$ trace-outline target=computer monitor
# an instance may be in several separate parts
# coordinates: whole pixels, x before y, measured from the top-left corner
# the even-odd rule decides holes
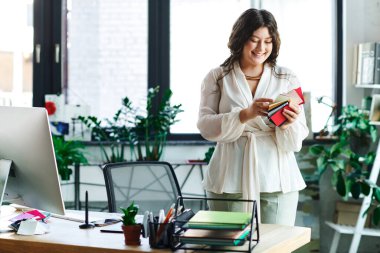
[[[65,215],[65,208],[61,193],[61,189],[60,184],[48,118],[45,108],[31,107],[33,108],[10,107],[0,106],[0,159],[11,160],[12,164],[5,190],[4,201],[22,205],[33,208],[57,214]]]

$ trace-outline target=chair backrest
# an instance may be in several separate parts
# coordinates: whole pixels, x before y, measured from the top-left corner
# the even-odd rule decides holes
[[[182,195],[174,170],[170,164],[166,162],[146,161],[148,162],[127,162],[106,164],[102,167],[104,175],[108,199],[109,212],[121,212],[120,207],[127,207],[133,202],[139,206],[139,214],[143,214],[146,210],[151,211],[156,215],[162,208],[166,213],[172,204],[176,202],[177,198]]]

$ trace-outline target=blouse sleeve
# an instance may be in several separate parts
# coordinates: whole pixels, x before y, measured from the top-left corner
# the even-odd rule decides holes
[[[214,71],[210,71],[208,75],[203,80],[201,88],[201,96],[197,126],[202,136],[209,141],[220,142],[231,142],[235,141],[240,137],[244,130],[245,124],[241,123],[239,115],[242,108],[233,108],[229,113],[219,113],[219,106],[221,95],[221,89],[217,82],[217,75]]]
[[[275,132],[278,145],[280,149],[286,151],[299,152],[302,147],[302,141],[308,136],[309,130],[306,123],[305,113],[301,104],[301,111],[296,121],[287,128],[283,130],[279,127],[275,127]],[[300,87],[300,83],[295,75],[291,74],[289,81],[289,90],[291,90]]]

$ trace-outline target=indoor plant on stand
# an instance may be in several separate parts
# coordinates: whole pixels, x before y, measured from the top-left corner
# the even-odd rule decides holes
[[[375,143],[377,136],[377,131],[375,126],[371,125],[367,115],[355,106],[349,105],[343,108],[342,112],[333,128],[333,134],[338,137],[337,142],[330,147],[318,144],[310,147],[309,152],[313,155],[317,157],[316,163],[319,176],[321,176],[329,167],[332,171],[332,183],[338,194],[345,199],[349,198],[349,193],[354,199],[358,199],[360,194],[369,195],[372,190],[373,222],[376,225],[380,223],[380,187],[376,185],[376,182],[369,182],[368,177],[375,159],[375,153],[370,151],[371,143]],[[370,209],[370,208],[367,209],[367,213]]]
[[[135,126],[132,130],[136,144],[137,154],[136,153],[137,160],[143,160],[158,161],[162,155],[163,149],[166,143],[166,138],[170,130],[170,126],[177,122],[176,118],[178,113],[182,112],[181,104],[175,105],[170,105],[170,100],[173,92],[169,89],[164,92],[157,109],[153,107],[153,101],[159,91],[159,85],[154,88],[150,88],[148,91],[146,107],[144,112],[136,114],[134,124]]]
[[[131,132],[130,133],[131,123],[129,119],[133,114],[130,100],[127,97],[122,100],[122,106],[114,115],[111,119],[99,119],[95,116],[79,116],[78,119],[84,123],[87,127],[91,129],[92,135],[92,139],[99,142],[100,147],[102,154],[103,162],[108,163],[122,162],[127,160],[125,157],[125,143],[129,143],[131,155],[130,159],[132,160],[133,148],[133,142]],[[109,149],[106,147],[109,146]]]
[[[170,130],[170,126],[177,122],[177,114],[183,111],[180,104],[171,106],[170,101],[173,92],[169,89],[164,92],[157,106],[155,108],[154,103],[159,90],[159,85],[154,88],[150,88],[147,95],[146,106],[143,110],[134,107],[128,97],[122,98],[122,107],[117,111],[112,119],[100,120],[94,116],[80,116],[79,119],[88,127],[92,130],[92,136],[95,141],[99,141],[103,156],[106,163],[120,162],[125,161],[124,152],[124,145],[128,142],[131,154],[131,161],[134,157],[140,161],[145,160],[156,161],[160,159],[166,142],[166,138]],[[104,147],[103,142],[107,142],[110,146],[110,152]]]
[[[135,216],[137,215],[139,207],[132,202],[131,205],[126,208],[119,208],[121,209],[123,213],[122,220],[123,224],[122,227],[124,234],[125,240],[125,244],[128,245],[140,245],[141,241],[140,242],[140,237],[142,228],[141,224],[136,224]]]

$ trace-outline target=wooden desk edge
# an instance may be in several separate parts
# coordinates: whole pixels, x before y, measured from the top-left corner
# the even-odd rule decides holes
[[[260,248],[260,241],[259,244],[253,250],[254,253],[278,253],[291,252],[305,245],[311,241],[311,228],[307,227],[299,227],[295,226],[297,235],[296,238],[292,238],[291,242],[289,240],[273,245],[273,247],[262,250]]]

